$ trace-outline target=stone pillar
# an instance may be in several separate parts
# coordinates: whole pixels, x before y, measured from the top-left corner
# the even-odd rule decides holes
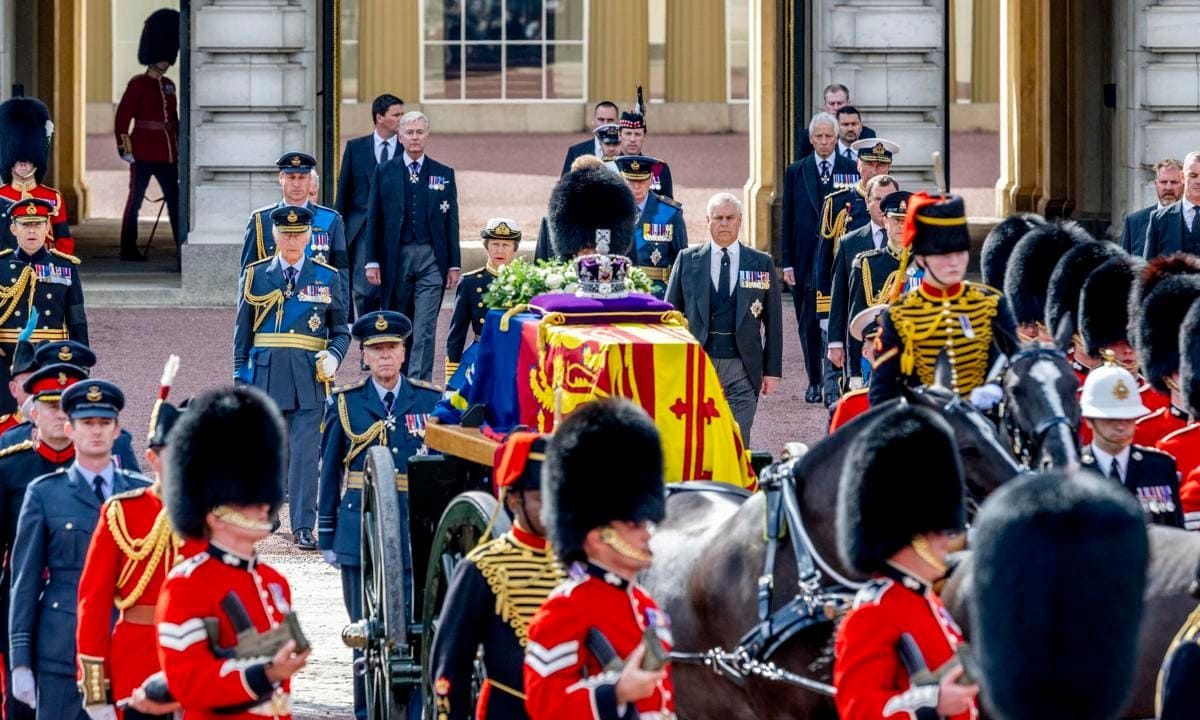
[[[1012,213],[1036,211],[1036,199],[1041,193],[1039,186],[1040,146],[1038,132],[1042,118],[1042,108],[1037,94],[1038,80],[1039,45],[1035,40],[1039,34],[1041,0],[1001,0],[1000,17],[1000,136],[1001,148],[1000,177],[997,183],[996,216],[1004,217]]]
[[[785,133],[785,119],[780,111],[783,98],[780,88],[790,86],[783,79],[780,51],[788,47],[786,30],[780,24],[781,9],[787,5],[786,0],[759,0],[751,3],[749,38],[752,56],[749,65],[749,146],[750,158],[749,177],[744,188],[744,240],[753,247],[772,252],[775,222],[772,201],[786,165],[783,143]]]
[[[56,127],[50,155],[49,183],[61,192],[68,207],[68,221],[75,224],[87,215],[87,188],[84,176],[84,168],[86,133],[86,112],[84,71],[86,46],[84,34],[85,21],[83,4],[72,0],[55,0],[52,27],[53,50],[49,67],[53,90],[49,98],[44,97]],[[42,34],[39,41],[46,39],[46,35]]]
[[[419,102],[421,37],[424,29],[420,26],[419,0],[359,0],[358,99],[369,107],[372,100],[380,94],[391,93],[401,98],[414,108]]]
[[[1078,41],[1073,32],[1072,11],[1075,0],[1054,0],[1040,3],[1040,28],[1054,28],[1053,32],[1045,31],[1038,32],[1037,99],[1042,108],[1042,118],[1035,128],[1041,148],[1038,167],[1040,194],[1036,201],[1036,211],[1046,217],[1066,217],[1073,210],[1075,129],[1074,124],[1076,87],[1071,44]]]
[[[636,86],[641,85],[649,89],[649,23],[648,0],[593,0],[589,5],[588,54],[588,89],[589,103],[609,98],[623,105],[632,105]]]
[[[321,4],[316,0],[269,0],[251,6],[239,0],[191,0],[192,48],[180,51],[191,53],[193,79],[190,96],[191,132],[191,230],[182,254],[184,304],[231,304],[234,300],[243,234],[250,211],[277,199],[280,193],[273,162],[287,150],[302,149],[317,153],[318,75],[317,39]]]
[[[727,70],[726,63],[725,0],[667,0],[666,5],[665,89],[667,102],[725,102],[727,97],[726,82]]]
[[[971,101],[976,102],[997,102],[999,98],[999,69],[998,64],[1004,58],[999,54],[1000,24],[1000,8],[1001,0],[974,0],[972,24],[971,85]]]
[[[945,114],[944,81],[947,65],[943,34],[945,26],[944,0],[895,0],[884,5],[873,0],[819,0],[813,8],[811,87],[812,108],[822,106],[821,91],[826,84],[836,82],[850,87],[852,103],[862,111],[865,123],[880,136],[897,142],[902,149],[893,162],[893,173],[917,187],[931,187],[933,182],[931,153],[943,147]]]
[[[12,43],[14,3],[1,3],[0,8],[0,98],[5,99],[9,97],[13,80],[13,47]]]
[[[113,61],[112,0],[87,0],[87,55],[86,100],[90,103],[107,103],[111,105],[113,101],[112,75]]]

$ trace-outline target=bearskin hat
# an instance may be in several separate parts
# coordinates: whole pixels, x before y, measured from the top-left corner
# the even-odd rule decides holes
[[[880,413],[852,443],[841,475],[836,523],[839,550],[845,563],[857,572],[868,574],[879,571],[889,557],[910,543],[916,535],[927,532],[962,530],[965,525],[963,474],[952,430],[943,419],[928,409],[902,403]],[[921,473],[901,476],[896,469],[905,467],[915,457],[921,458]]]
[[[609,399],[583,404],[557,427],[548,445],[542,471],[541,486],[543,503],[542,518],[559,558],[567,563],[584,559],[583,546],[587,533],[615,521],[660,521],[665,515],[665,491],[663,481],[663,455],[658,430],[644,410],[626,399]],[[621,461],[614,464],[614,454],[619,454]]]
[[[1056,221],[1036,225],[1017,242],[1009,259],[1004,281],[1003,289],[1018,324],[1044,323],[1046,301],[1051,275],[1057,263],[1066,252],[1080,244],[1095,241],[1082,227],[1071,221]]]
[[[36,98],[26,97],[16,97],[0,103],[0,179],[5,183],[12,182],[12,166],[18,162],[32,162],[35,167],[35,179],[41,184],[48,170],[48,150],[52,128],[49,112],[45,104]]]
[[[243,386],[220,388],[203,393],[190,402],[167,436],[171,451],[167,454],[163,480],[164,499],[170,520],[176,531],[188,538],[204,538],[206,534],[206,514],[213,509],[225,504],[246,505],[266,503],[274,510],[282,502],[285,461],[286,434],[281,414],[269,397],[255,388]]]
[[[1072,332],[1078,329],[1078,316],[1079,298],[1084,283],[1091,272],[1109,259],[1126,255],[1125,251],[1117,244],[1106,241],[1081,244],[1071,249],[1060,258],[1049,279],[1045,316],[1045,323],[1051,334],[1057,334],[1064,319],[1070,318]]]
[[[1178,275],[1160,280],[1145,297],[1139,313],[1134,320],[1133,340],[1141,372],[1155,388],[1164,393],[1171,392],[1165,380],[1180,369],[1180,329],[1193,302],[1200,297],[1200,275]]]
[[[140,38],[137,54],[139,64],[147,66],[166,61],[173,65],[176,63],[179,50],[180,28],[178,11],[171,9],[159,9],[148,16],[144,24]]]
[[[1134,323],[1141,313],[1141,309],[1146,299],[1159,283],[1166,279],[1182,275],[1200,275],[1200,257],[1184,252],[1179,252],[1169,255],[1156,257],[1146,262],[1142,267],[1128,296],[1130,322]]]
[[[1049,720],[1067,717],[1103,720],[1117,717],[1128,701],[1132,687],[1149,549],[1145,522],[1137,500],[1117,484],[1085,471],[1048,473],[1024,476],[999,489],[985,504],[977,520],[969,610],[986,708],[1000,720]]]
[[[555,256],[568,261],[582,250],[595,247],[597,230],[609,230],[609,253],[617,255],[628,255],[634,250],[634,231],[638,210],[631,191],[619,176],[606,167],[589,167],[571,171],[560,180],[552,192],[548,212],[551,243]]]
[[[1010,216],[992,228],[987,235],[982,246],[981,255],[981,267],[983,283],[999,289],[1003,287],[1006,267],[1014,247],[1023,236],[1036,225],[1046,223],[1043,217],[1031,213]]]
[[[1200,415],[1200,299],[1193,302],[1181,326],[1179,334],[1180,360],[1180,386],[1188,411],[1195,417]]]
[[[1129,341],[1128,299],[1136,278],[1144,264],[1140,259],[1129,254],[1112,258],[1104,262],[1090,273],[1084,281],[1079,295],[1078,316],[1079,331],[1086,353],[1093,357],[1099,357],[1103,348],[1109,347],[1121,341]]]

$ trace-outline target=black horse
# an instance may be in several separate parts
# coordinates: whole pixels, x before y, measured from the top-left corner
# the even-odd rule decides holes
[[[749,497],[734,490],[715,490],[710,487],[670,494],[666,521],[658,526],[651,543],[657,561],[643,581],[672,619],[675,650],[679,653],[702,653],[714,648],[731,650],[758,621],[758,579],[766,567],[767,543],[763,534],[768,501],[764,492]],[[830,696],[752,674],[737,683],[703,665],[675,660],[672,671],[679,713],[690,720],[777,718],[837,718]],[[840,474],[851,442],[872,419],[878,407],[848,423],[836,433],[819,442],[795,463],[791,477],[802,522],[786,531],[803,537],[826,583],[851,588],[866,579],[844,567],[837,551],[835,521]],[[939,410],[954,430],[971,496],[981,499],[1021,470],[998,437],[994,427],[982,414],[942,387],[906,392],[904,397],[883,406],[905,401]],[[812,679],[827,685],[830,680],[833,622],[817,622],[787,640],[768,659],[790,677]],[[769,606],[773,612],[786,605],[796,593],[800,579],[797,557],[789,538],[777,544]],[[915,457],[911,468],[896,467],[896,482],[904,482],[906,473],[919,472],[920,459]]]
[[[1063,351],[1042,345],[1026,345],[1010,358],[1001,380],[1005,397],[1001,415],[1001,425],[1016,455],[1029,468],[1047,469],[1051,467],[1074,469],[1079,466],[1078,438],[1081,419],[1077,397],[1078,381]]]

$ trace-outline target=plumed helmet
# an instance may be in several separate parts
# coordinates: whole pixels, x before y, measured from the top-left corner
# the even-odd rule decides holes
[[[1072,332],[1078,329],[1078,316],[1079,298],[1084,282],[1092,271],[1109,259],[1127,254],[1118,244],[1106,241],[1082,243],[1068,250],[1059,260],[1049,278],[1045,315],[1045,324],[1052,335],[1057,335],[1064,320],[1069,320]]]
[[[0,179],[5,183],[12,182],[12,166],[18,162],[31,162],[35,167],[35,179],[40,183],[45,177],[48,167],[48,149],[53,130],[48,109],[42,101],[31,97],[15,97],[0,103]]]
[[[1128,702],[1133,682],[1149,550],[1146,526],[1139,504],[1123,487],[1087,471],[1057,472],[1025,476],[1004,486],[987,500],[977,518],[969,609],[986,710],[999,720],[1057,720],[1064,717],[1110,720],[1118,716]]]
[[[163,479],[164,499],[171,523],[181,535],[191,538],[205,538],[207,513],[223,505],[269,504],[273,511],[282,502],[285,467],[286,434],[281,414],[271,399],[256,388],[241,386],[210,390],[194,398],[166,437],[172,451],[167,453]]]
[[[617,521],[659,521],[665,516],[665,491],[663,481],[663,456],[658,430],[644,410],[627,400],[614,398],[583,404],[558,425],[548,445],[541,480],[543,506],[542,518],[558,557],[565,562],[583,560],[584,539],[590,531]],[[620,463],[614,463],[614,457],[619,455]]]
[[[1060,258],[1076,245],[1095,241],[1082,227],[1072,221],[1056,221],[1036,225],[1017,242],[1009,259],[1004,281],[1003,290],[1018,324],[1043,324],[1045,317],[1045,308],[1051,274]]]
[[[637,206],[630,190],[620,177],[605,167],[587,167],[572,171],[559,180],[551,195],[548,213],[552,247],[557,258],[569,260],[584,249],[595,248],[597,230],[609,230],[609,253],[616,255],[629,255],[634,249],[634,228],[637,218]]]
[[[1080,291],[1078,313],[1079,331],[1086,353],[1093,357],[1099,357],[1103,349],[1129,339],[1128,329],[1129,323],[1128,299],[1135,281],[1144,263],[1138,258],[1128,255],[1110,258],[1092,271],[1086,278]]]
[[[1030,213],[1010,216],[992,228],[987,235],[981,248],[981,267],[983,283],[998,289],[1003,287],[1007,263],[1016,244],[1035,224],[1043,224],[1047,221],[1039,215]]]
[[[879,413],[851,444],[841,476],[836,521],[839,551],[846,564],[863,575],[880,571],[888,559],[923,532],[961,531],[965,525],[963,474],[952,430],[943,419],[930,410],[903,402]],[[901,469],[910,465],[913,458],[921,458],[920,473],[904,473]]]
[[[166,61],[172,65],[176,63],[179,50],[180,30],[179,14],[177,10],[163,8],[149,14],[144,24],[140,38],[137,55],[139,64],[147,66]]]

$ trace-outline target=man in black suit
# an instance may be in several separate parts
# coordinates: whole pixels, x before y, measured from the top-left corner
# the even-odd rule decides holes
[[[1200,152],[1192,151],[1183,160],[1184,179],[1183,196],[1180,201],[1151,213],[1142,255],[1147,260],[1181,251],[1200,255],[1200,222],[1196,222],[1200,213]]]
[[[774,393],[782,374],[782,328],[780,292],[771,255],[738,243],[743,213],[741,202],[730,193],[717,193],[708,203],[706,216],[712,242],[683,250],[676,259],[665,298],[686,315],[689,329],[710,356],[746,445],[750,448],[750,435],[759,396]]]
[[[385,163],[396,157],[399,148],[398,131],[400,118],[404,113],[404,101],[392,94],[382,94],[372,102],[372,113],[375,129],[370,135],[352,139],[346,143],[341,163],[334,207],[345,221],[347,242],[351,265],[350,282],[353,304],[357,315],[379,309],[379,288],[367,282],[365,275],[366,243],[362,241],[366,224],[370,184],[377,165]]]
[[[823,94],[824,103],[823,111],[836,118],[841,109],[849,104],[849,90],[845,85],[835,83],[825,87]],[[800,141],[800,148],[797,158],[802,159],[813,153],[813,146],[808,136],[801,136]],[[872,128],[862,125],[857,139],[876,138],[876,133]],[[846,142],[847,146],[853,142]]]
[[[1182,163],[1173,157],[1159,161],[1154,167],[1155,175],[1154,184],[1158,203],[1127,214],[1124,221],[1120,243],[1123,248],[1132,255],[1141,256],[1143,252],[1147,229],[1151,215],[1154,211],[1163,209],[1178,201],[1182,193],[1183,182],[1182,177]]]
[[[837,121],[831,114],[821,112],[814,116],[809,124],[809,136],[816,152],[788,166],[784,176],[781,233],[784,281],[791,286],[808,380],[808,387],[805,398],[808,403],[821,402],[820,389],[822,373],[822,344],[816,309],[816,289],[813,271],[820,227],[820,211],[824,197],[834,191],[834,174],[849,176],[856,172],[856,165],[835,154]]]
[[[429,131],[429,119],[422,113],[413,111],[402,115],[399,126],[403,152],[376,168],[370,187],[366,225],[365,275],[368,283],[380,286],[381,309],[411,313],[413,328],[408,370],[408,378],[429,382],[432,376],[437,318],[445,288],[453,290],[458,283],[461,265],[457,187],[453,169],[426,156],[425,149]]]
[[[1148,522],[1182,528],[1184,524],[1175,460],[1168,454],[1133,444],[1137,418],[1149,413],[1138,392],[1139,381],[1127,370],[1111,362],[1090,372],[1084,382],[1080,399],[1081,414],[1093,432],[1093,441],[1082,450],[1082,465],[1122,485],[1140,501]]]
[[[599,157],[603,157],[603,151],[600,140],[595,134],[595,130],[602,126],[617,123],[619,114],[619,107],[613,102],[605,99],[596,104],[594,108],[592,125],[593,135],[587,139],[569,147],[559,177],[569,172],[572,163],[577,157],[590,154]]]

